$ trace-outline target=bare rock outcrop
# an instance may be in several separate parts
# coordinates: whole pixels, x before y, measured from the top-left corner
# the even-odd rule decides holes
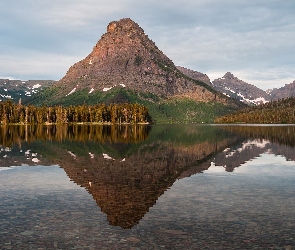
[[[140,26],[129,18],[125,18],[118,21],[111,22],[107,27],[107,32],[101,38],[94,47],[92,52],[82,60],[73,65],[62,79],[54,85],[59,86],[64,96],[75,91],[83,89],[88,89],[90,94],[96,91],[105,91],[115,86],[128,88],[137,91],[153,93],[158,96],[167,98],[175,96],[187,97],[198,101],[209,102],[234,103],[232,100],[214,90],[209,84],[205,83],[208,79],[204,76],[196,80],[191,78],[178,69],[174,64],[155,44],[144,32]]]

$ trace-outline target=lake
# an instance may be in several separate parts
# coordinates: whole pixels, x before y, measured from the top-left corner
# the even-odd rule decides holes
[[[295,126],[245,125],[195,125],[134,125],[111,126],[89,125],[29,126],[0,126],[0,249],[7,249],[265,249],[295,249]]]

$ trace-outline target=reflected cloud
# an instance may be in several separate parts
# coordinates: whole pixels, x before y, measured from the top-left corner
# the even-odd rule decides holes
[[[280,155],[276,155],[270,152],[266,152],[251,160],[240,166],[239,168],[235,169],[235,173],[252,175],[269,176],[274,176],[272,177],[280,176],[284,176],[291,170],[292,174],[294,172],[295,166],[295,162],[293,161],[288,161],[285,156]]]
[[[295,165],[295,149],[292,145],[294,127],[232,126],[161,125],[157,126],[119,126],[115,127],[91,126],[85,125],[68,127],[43,126],[38,128],[30,127],[26,130],[25,126],[19,127],[0,127],[0,134],[7,133],[7,138],[1,137],[0,166],[5,167],[18,165],[25,163],[29,165],[60,165],[73,182],[86,189],[106,216],[110,225],[117,226],[126,229],[131,228],[139,222],[157,201],[177,180],[201,173],[222,173],[230,172],[255,175],[264,174],[279,175],[281,165],[287,165],[291,167]],[[270,172],[266,171],[271,166]]]

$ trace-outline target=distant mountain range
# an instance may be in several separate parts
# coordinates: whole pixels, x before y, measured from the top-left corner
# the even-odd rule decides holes
[[[280,88],[276,88],[265,91],[251,84],[245,82],[235,77],[232,73],[228,72],[221,78],[216,79],[211,82],[207,75],[203,74],[199,72],[187,69],[182,67],[178,67],[182,72],[192,78],[201,80],[211,86],[216,90],[220,92],[229,97],[234,98],[246,104],[250,105],[254,105],[263,104],[272,100],[276,100],[295,96],[295,80],[291,83],[284,86]]]
[[[25,104],[42,105],[70,105],[85,104],[136,102],[148,107],[152,115],[157,121],[184,122],[212,122],[215,117],[246,107],[246,105],[264,103],[274,99],[288,97],[295,94],[295,82],[278,89],[264,91],[235,77],[229,72],[222,77],[211,82],[208,75],[175,65],[155,44],[144,32],[140,26],[129,18],[125,18],[108,24],[106,33],[102,35],[90,54],[80,61],[71,66],[65,76],[60,81],[16,81],[4,79],[0,80],[0,101],[11,99],[18,101],[20,97]]]
[[[218,91],[229,97],[237,99],[247,104],[253,105],[262,104],[274,100],[295,96],[295,81],[280,88],[276,88],[265,91],[255,86],[237,78],[232,73],[228,72],[222,77],[214,80],[211,82],[208,76],[205,74],[179,66],[177,66],[177,69],[189,77],[196,80],[204,82]],[[53,85],[56,81],[50,80],[32,80],[24,81],[18,80],[0,79],[0,101],[11,100],[19,100],[19,98],[26,99],[24,98],[30,97],[44,89]]]
[[[221,78],[216,79],[212,82],[213,86],[215,89],[232,98],[235,98],[247,104],[253,105],[265,103],[271,100],[271,96],[267,93],[261,89],[253,85],[247,83],[239,79],[229,72],[228,72]]]
[[[147,106],[151,115],[156,122],[169,122],[178,123],[188,122],[205,123],[212,122],[215,117],[246,106],[237,100],[230,98],[215,90],[211,85],[207,75],[177,68],[173,62],[166,56],[144,32],[140,26],[129,18],[125,18],[118,21],[111,22],[107,27],[107,31],[96,44],[90,54],[80,61],[71,66],[63,78],[45,90],[27,99],[25,104],[42,105],[67,105],[107,103],[137,103]]]
[[[30,80],[26,81],[16,80],[4,79],[0,79],[0,101],[11,100],[13,100],[18,101],[20,98],[23,99],[30,97],[35,94],[39,92],[52,85],[55,81],[49,80]]]

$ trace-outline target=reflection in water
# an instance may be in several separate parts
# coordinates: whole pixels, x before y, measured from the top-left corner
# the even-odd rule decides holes
[[[212,161],[213,161],[215,166],[223,166],[227,172],[233,172],[235,168],[239,167],[246,162],[252,159],[259,157],[259,155],[266,152],[270,153],[277,155],[281,155],[285,157],[288,162],[290,160],[295,161],[295,150],[294,146],[295,138],[295,126],[225,126],[224,129],[235,133],[240,136],[245,138],[243,141],[230,147],[226,148],[223,152],[217,154]]]
[[[35,140],[54,141],[62,142],[66,140],[71,141],[94,141],[102,143],[134,143],[144,141],[147,137],[151,127],[144,125],[104,125],[106,126],[98,125],[72,125],[65,124],[61,125],[50,125],[46,126],[40,125],[30,125],[0,126],[0,144],[4,146],[10,146],[17,143],[26,142],[34,142]]]
[[[223,127],[224,129],[235,133],[238,134],[247,138],[256,139],[262,140],[263,139],[269,140],[272,143],[277,143],[281,145],[285,145],[293,147],[295,146],[295,126],[281,125],[276,126],[268,125],[263,125],[253,126],[245,125],[237,126],[232,126],[228,125],[230,126],[225,126]]]
[[[35,127],[23,126],[1,127],[1,137],[2,151],[0,155],[1,166],[8,166],[26,163],[32,165],[37,164],[48,165],[57,164],[63,168],[71,180],[83,187],[90,193],[97,204],[106,215],[110,224],[124,228],[131,228],[139,222],[165,191],[171,187],[176,180],[196,174],[208,169],[212,165],[224,167],[226,171],[233,172],[235,168],[267,151],[286,156],[286,158],[294,160],[295,152],[293,146],[294,127],[274,127],[192,126],[176,126],[143,126],[43,126]]]

